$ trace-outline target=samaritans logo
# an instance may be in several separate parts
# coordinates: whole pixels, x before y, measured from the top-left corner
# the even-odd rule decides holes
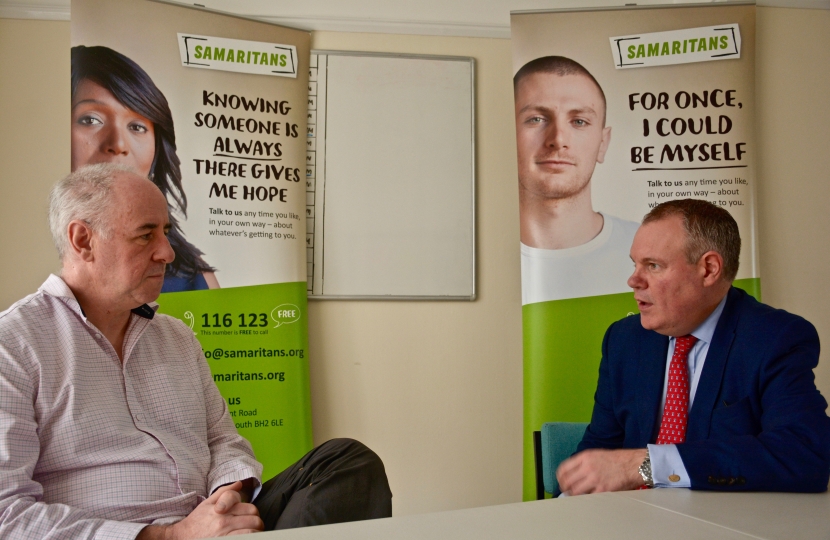
[[[617,69],[637,68],[740,58],[741,40],[738,23],[714,26],[617,37],[611,37],[610,41],[615,65]]]
[[[296,78],[297,74],[297,52],[295,46],[262,42],[239,40],[179,33],[178,36],[182,65],[187,67]]]

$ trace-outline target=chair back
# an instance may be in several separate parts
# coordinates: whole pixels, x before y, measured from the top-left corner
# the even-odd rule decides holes
[[[572,455],[582,439],[588,424],[584,423],[558,422],[550,422],[542,425],[541,434],[541,445],[544,491],[553,494],[558,490],[558,483],[556,477],[556,471],[560,463]]]

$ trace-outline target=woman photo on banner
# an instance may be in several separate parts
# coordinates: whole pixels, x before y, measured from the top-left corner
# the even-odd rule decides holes
[[[220,288],[215,275],[216,269],[204,260],[203,253],[185,238],[176,217],[187,218],[187,198],[182,186],[182,176],[176,148],[173,118],[166,98],[143,69],[129,58],[109,48],[100,46],[76,46],[71,49],[71,102],[72,108],[71,145],[71,170],[85,165],[106,162],[121,163],[146,176],[156,184],[168,200],[171,228],[168,237],[176,258],[167,266],[162,292],[172,292]]]

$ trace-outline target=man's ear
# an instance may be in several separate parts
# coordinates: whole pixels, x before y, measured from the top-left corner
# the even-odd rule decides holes
[[[704,253],[699,260],[698,265],[701,277],[702,277],[704,286],[710,286],[720,281],[723,276],[723,257],[715,251],[709,251]]]
[[[597,163],[603,163],[604,161],[605,155],[610,144],[611,136],[611,126],[603,127],[602,134],[602,139],[597,156]]]
[[[70,251],[82,260],[86,262],[90,262],[94,260],[93,243],[94,232],[88,223],[81,220],[73,220],[68,224],[67,233],[68,247]]]

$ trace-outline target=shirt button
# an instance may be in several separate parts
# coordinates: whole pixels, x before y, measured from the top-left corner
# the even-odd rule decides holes
[[[678,475],[673,474],[668,476],[669,481],[674,482],[679,482],[681,479],[682,478]]]
[[[144,422],[143,421],[143,415],[139,414],[137,414],[134,416],[134,420],[138,423]]]

